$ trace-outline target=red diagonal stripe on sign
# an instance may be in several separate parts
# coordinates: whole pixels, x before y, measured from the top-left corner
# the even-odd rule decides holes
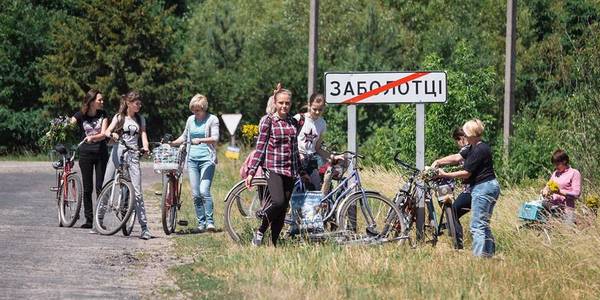
[[[352,98],[342,101],[342,103],[346,104],[350,104],[357,103],[369,97],[380,93],[385,91],[396,87],[402,84],[429,74],[429,72],[418,72],[407,76],[395,81],[389,83],[385,85],[367,92],[356,96]]]

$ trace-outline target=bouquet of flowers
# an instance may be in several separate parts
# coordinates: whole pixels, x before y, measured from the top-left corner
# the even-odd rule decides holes
[[[243,125],[241,131],[243,140],[246,145],[250,145],[254,143],[254,139],[258,136],[259,130],[258,125],[250,124],[245,124],[247,125]]]
[[[57,144],[75,144],[77,135],[76,125],[70,123],[70,117],[66,116],[60,116],[53,119],[50,123],[50,127],[48,131],[38,142],[39,146],[43,149],[48,150],[53,148]]]
[[[548,189],[551,193],[555,193],[559,192],[559,187],[558,183],[553,180],[549,180],[546,185]]]

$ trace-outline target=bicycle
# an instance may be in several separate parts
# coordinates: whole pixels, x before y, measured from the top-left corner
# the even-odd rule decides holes
[[[62,145],[55,146],[55,150],[61,157],[59,161],[53,163],[52,165],[56,172],[56,187],[51,187],[49,191],[56,192],[58,222],[60,227],[72,227],[79,218],[83,197],[82,179],[78,173],[73,171],[76,151],[84,142],[84,139],[75,147],[70,156],[67,149]]]
[[[114,178],[105,184],[98,197],[96,209],[94,213],[94,224],[96,229],[100,234],[107,235],[112,235],[121,230],[125,236],[129,236],[133,230],[135,222],[137,216],[135,212],[135,198],[133,185],[130,179],[128,169],[129,165],[128,160],[129,155],[143,155],[140,151],[127,145],[124,140],[120,139],[115,146],[121,145],[124,148],[119,157],[119,163]]]
[[[322,198],[317,210],[322,218],[325,230],[329,228],[330,232],[313,232],[305,231],[300,234],[310,241],[323,241],[333,237],[336,242],[343,243],[347,241],[364,239],[366,237],[373,240],[382,239],[390,234],[396,226],[385,223],[388,211],[392,211],[399,215],[399,211],[389,199],[377,192],[363,189],[356,160],[363,157],[349,151],[341,153],[346,156],[347,165],[341,167],[344,169],[335,176],[328,176],[333,180],[338,180],[337,185]],[[230,190],[225,199],[226,204],[225,213],[225,228],[232,239],[239,244],[245,244],[250,242],[257,227],[262,222],[261,211],[270,203],[266,177],[258,177],[253,179],[253,190],[248,190],[243,179]],[[286,226],[292,225],[293,221],[288,211],[285,222]],[[351,169],[350,174],[346,177],[342,177],[346,169]],[[296,186],[302,186],[302,179],[297,179]],[[378,227],[385,229],[377,232]],[[302,189],[294,189],[298,192],[302,192]],[[324,185],[328,185],[332,182],[325,182]],[[361,214],[357,214],[359,207]],[[285,228],[283,232],[290,232]],[[335,164],[329,168],[335,168]]]
[[[177,213],[181,208],[182,203],[181,198],[181,193],[182,181],[181,179],[183,167],[186,159],[186,143],[181,144],[178,148],[173,148],[161,141],[160,146],[153,149],[154,165],[153,167],[155,172],[163,174],[167,179],[163,182],[161,202],[161,220],[165,234],[168,235],[175,232],[177,224],[184,226],[188,224],[186,220],[177,220]]]
[[[459,242],[456,233],[455,216],[451,206],[454,199],[453,193],[455,186],[454,180],[436,178],[437,173],[437,169],[427,169],[423,171],[417,169],[399,159],[399,152],[394,156],[394,160],[397,164],[410,172],[408,179],[405,185],[401,187],[394,197],[394,202],[399,208],[403,225],[402,239],[401,242],[408,241],[412,247],[416,247],[418,243],[431,243],[433,247],[437,245],[438,239],[443,233],[444,229],[448,230],[454,248],[459,249]],[[442,211],[438,222],[437,215],[433,202],[434,197]]]

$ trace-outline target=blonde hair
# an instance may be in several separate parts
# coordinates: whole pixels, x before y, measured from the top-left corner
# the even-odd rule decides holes
[[[267,102],[266,111],[267,114],[273,114],[276,112],[275,101],[273,96],[270,96]]]
[[[193,111],[194,108],[198,108],[202,110],[203,111],[207,111],[208,107],[208,102],[207,98],[203,95],[199,94],[195,94],[190,101],[189,105],[189,109]]]
[[[481,137],[484,131],[485,126],[484,125],[482,121],[478,119],[473,119],[468,121],[464,124],[462,128],[464,132],[466,137]]]
[[[277,90],[275,90],[273,96],[270,96],[267,102],[266,113],[269,114],[275,114],[277,111],[275,104],[277,95],[281,94],[285,94],[289,96],[291,100],[292,95],[291,91],[290,91],[286,89],[280,88]]]

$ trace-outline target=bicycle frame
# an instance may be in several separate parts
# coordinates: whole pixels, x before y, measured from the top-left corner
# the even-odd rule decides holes
[[[116,145],[121,145],[125,147],[119,158],[119,165],[114,176],[111,189],[111,193],[110,202],[107,206],[112,207],[120,207],[122,199],[121,197],[121,193],[115,193],[118,183],[118,181],[122,178],[130,182],[130,178],[128,178],[128,170],[129,164],[127,159],[130,155],[129,151],[137,151],[137,150],[125,144],[124,140],[120,140],[120,142]],[[119,197],[116,201],[116,206],[115,203],[115,197]]]
[[[56,196],[57,202],[60,198],[60,194],[62,191],[64,199],[68,199],[68,185],[66,185],[67,181],[67,177],[72,174],[77,174],[73,170],[74,160],[76,151],[85,141],[81,141],[71,153],[70,157],[66,157],[68,153],[61,153],[62,168],[57,170],[56,169],[57,187],[57,191]]]

